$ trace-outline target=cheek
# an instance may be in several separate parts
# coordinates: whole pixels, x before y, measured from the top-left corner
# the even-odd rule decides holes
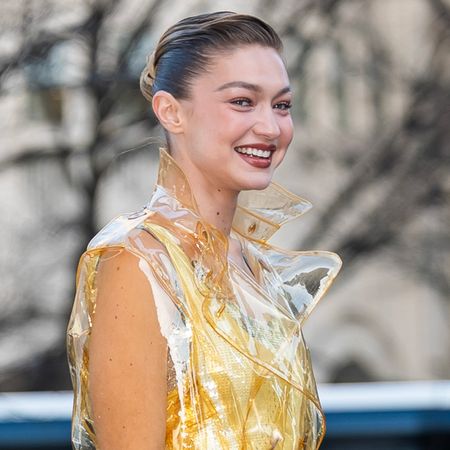
[[[238,141],[251,129],[253,122],[250,114],[244,114],[228,109],[223,109],[220,113],[216,114],[213,119],[209,118],[208,120],[214,120],[215,124],[215,127],[211,127],[211,130],[214,134],[214,138],[221,141],[225,144],[229,144]]]
[[[203,113],[197,115],[196,122],[196,126],[205,131],[202,133],[210,139],[214,139],[216,142],[221,136],[226,135],[227,128],[229,130],[233,118],[228,114],[224,111],[219,108],[216,109],[210,108]]]
[[[293,138],[294,130],[292,118],[291,116],[288,116],[284,118],[280,126],[281,132],[281,137],[283,142],[282,145],[284,146],[288,146],[292,140]]]
[[[288,116],[283,118],[283,119],[280,123],[280,129],[281,133],[280,134],[279,145],[281,150],[275,163],[274,168],[276,168],[281,164],[285,157],[287,152],[287,149],[293,138],[294,131],[292,117]]]

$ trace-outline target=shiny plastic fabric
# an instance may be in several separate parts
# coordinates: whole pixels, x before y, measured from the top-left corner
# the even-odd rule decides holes
[[[140,212],[116,217],[92,239],[78,265],[76,295],[67,331],[67,351],[74,392],[72,427],[72,442],[75,450],[95,449],[95,427],[88,393],[89,379],[89,339],[95,315],[97,269],[101,258],[128,251],[140,258],[139,266],[152,285],[162,335],[167,339],[168,349],[166,449],[318,449],[325,434],[325,420],[317,393],[309,352],[302,335],[302,324],[333,281],[343,263],[337,254],[325,251],[289,251],[273,246],[266,241],[286,222],[301,215],[312,207],[309,202],[289,192],[274,181],[263,191],[245,191],[240,194],[231,234],[240,241],[243,255],[253,277],[228,258],[228,237],[201,218],[185,174],[165,149],[160,149],[160,163],[157,182],[149,203]],[[158,245],[149,245],[149,234]]]

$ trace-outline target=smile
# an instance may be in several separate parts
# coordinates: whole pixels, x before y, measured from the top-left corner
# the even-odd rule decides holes
[[[236,151],[240,153],[258,157],[263,158],[268,158],[270,157],[272,152],[268,150],[254,149],[256,148],[246,147],[242,147],[240,148],[235,148]]]
[[[234,149],[239,155],[246,163],[256,168],[261,169],[266,169],[270,167],[272,163],[272,156],[276,149],[276,145],[268,145],[260,143],[255,144],[249,144],[236,147]]]

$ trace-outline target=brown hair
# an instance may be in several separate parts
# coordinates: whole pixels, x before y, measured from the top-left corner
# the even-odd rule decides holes
[[[153,95],[160,90],[164,90],[172,94],[175,98],[184,99],[189,98],[189,86],[193,79],[207,69],[213,57],[219,53],[229,51],[241,46],[255,44],[273,48],[281,54],[282,48],[282,43],[278,35],[271,26],[254,16],[227,11],[221,11],[212,13],[202,14],[185,18],[170,27],[161,37],[140,76],[140,89],[145,98],[151,102]]]

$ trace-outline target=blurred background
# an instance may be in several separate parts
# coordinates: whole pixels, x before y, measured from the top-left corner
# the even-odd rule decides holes
[[[450,303],[450,0],[248,0],[244,1],[148,0],[0,0],[0,228],[0,448],[69,448],[70,384],[65,344],[66,328],[73,301],[76,263],[91,237],[116,215],[137,210],[148,201],[155,182],[162,133],[139,90],[139,75],[160,34],[178,19],[194,14],[223,9],[254,14],[268,21],[281,35],[294,94],[295,138],[274,179],[314,204],[312,211],[282,228],[286,231],[270,241],[277,245],[298,250],[331,250],[343,258],[343,270],[305,325],[305,334],[330,427],[323,449],[450,449]]]

